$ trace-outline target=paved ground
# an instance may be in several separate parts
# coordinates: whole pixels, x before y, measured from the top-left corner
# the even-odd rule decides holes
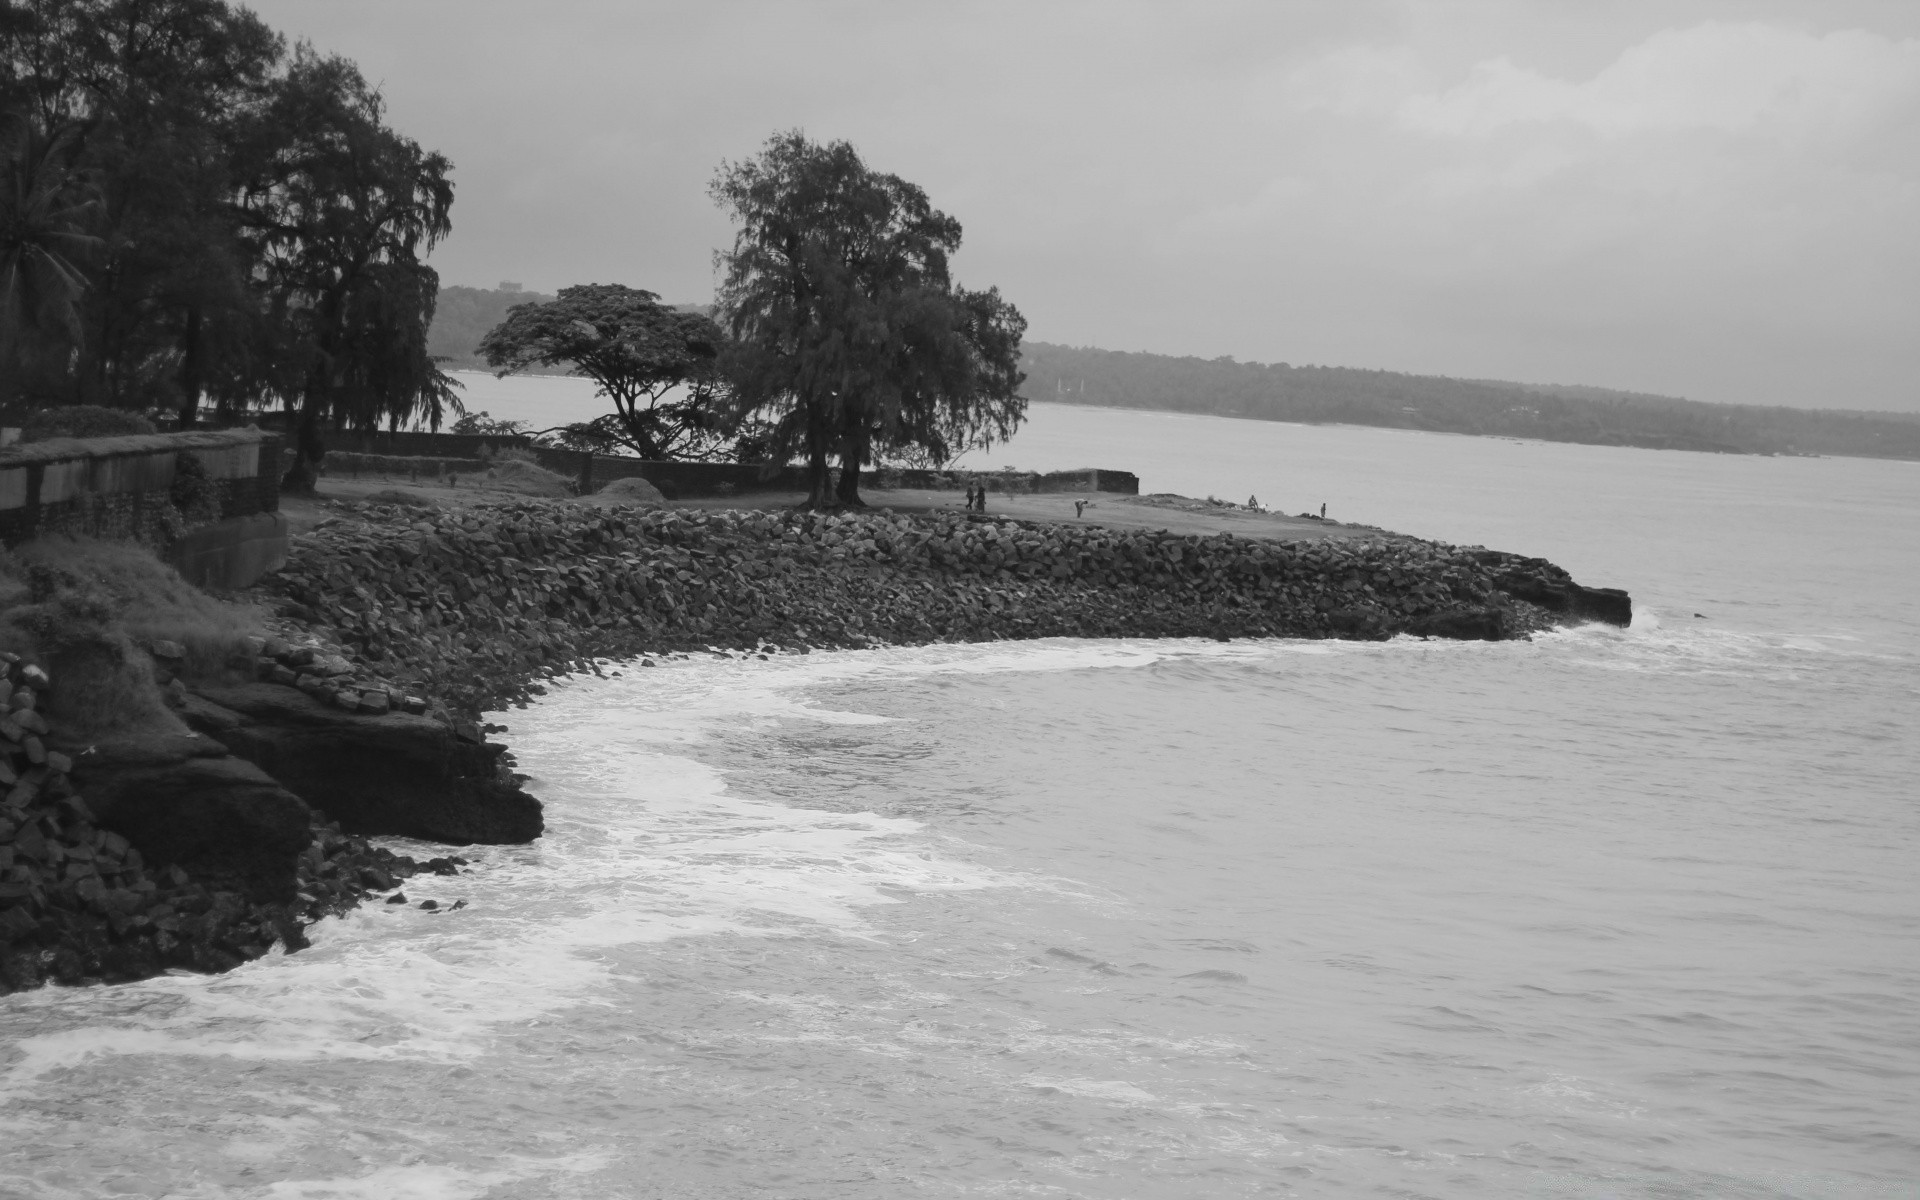
[[[1166,530],[1181,534],[1233,533],[1239,536],[1291,540],[1337,537],[1377,537],[1386,532],[1373,527],[1208,505],[1203,501],[1174,497],[1133,497],[1102,493],[995,494],[989,494],[988,514],[1024,520],[1087,524],[1116,528]],[[451,488],[424,483],[392,482],[374,478],[321,480],[319,500],[283,498],[282,508],[296,533],[310,528],[326,514],[326,499],[364,500],[385,492],[448,508],[477,502],[527,498],[525,494],[479,486],[470,481]],[[862,493],[872,509],[888,508],[903,513],[962,512],[964,498],[953,493],[912,490],[867,490]],[[674,502],[673,507],[719,509],[794,507],[805,498],[802,493],[772,492]],[[1076,515],[1075,500],[1088,502],[1083,515]]]

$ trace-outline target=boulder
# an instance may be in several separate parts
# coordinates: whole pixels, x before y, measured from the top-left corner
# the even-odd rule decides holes
[[[224,744],[353,833],[397,835],[457,844],[527,842],[543,832],[540,802],[520,788],[501,760],[505,746],[461,740],[447,725],[427,717],[403,712],[346,712],[293,689],[268,683],[202,687],[181,712],[192,728]]]
[[[299,856],[312,839],[310,806],[254,764],[228,755],[222,745],[205,737],[165,734],[98,743],[74,758],[73,782],[83,791],[98,825],[121,835],[155,865],[173,864],[212,886],[229,887],[258,903],[290,903],[294,898]]]
[[[1507,612],[1493,607],[1458,607],[1410,621],[1405,632],[1415,635],[1456,640],[1505,640],[1513,636],[1511,618]]]

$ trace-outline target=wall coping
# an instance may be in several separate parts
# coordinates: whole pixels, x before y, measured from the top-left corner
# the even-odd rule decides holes
[[[198,449],[213,449],[259,443],[283,436],[275,432],[250,428],[88,438],[58,438],[28,443],[17,443],[0,449],[0,468],[52,462],[113,457],[122,455]]]

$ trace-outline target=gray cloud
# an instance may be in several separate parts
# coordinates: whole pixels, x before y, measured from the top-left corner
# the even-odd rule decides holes
[[[1888,4],[947,4],[400,4],[339,0],[274,0],[254,6],[277,27],[353,57],[386,89],[394,122],[457,164],[456,233],[433,260],[451,283],[621,281],[687,300],[711,294],[710,253],[731,235],[704,188],[720,159],[746,157],[776,128],[853,140],[873,165],[916,180],[967,226],[959,268],[969,283],[997,283],[1029,315],[1034,338],[1128,349],[1628,387],[1726,401],[1920,410],[1920,139],[1920,9]]]

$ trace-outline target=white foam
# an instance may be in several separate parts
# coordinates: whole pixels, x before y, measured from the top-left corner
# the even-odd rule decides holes
[[[1080,1078],[1059,1078],[1028,1076],[1023,1081],[1025,1085],[1036,1090],[1053,1091],[1084,1098],[1125,1105],[1151,1105],[1160,1103],[1156,1097],[1135,1085],[1119,1080],[1095,1080]]]
[[[498,1188],[553,1174],[584,1174],[605,1168],[610,1156],[595,1153],[555,1159],[510,1158],[506,1169],[475,1171],[425,1164],[381,1167],[361,1176],[323,1180],[280,1181],[269,1185],[263,1194],[266,1200],[468,1200],[497,1193]]]

